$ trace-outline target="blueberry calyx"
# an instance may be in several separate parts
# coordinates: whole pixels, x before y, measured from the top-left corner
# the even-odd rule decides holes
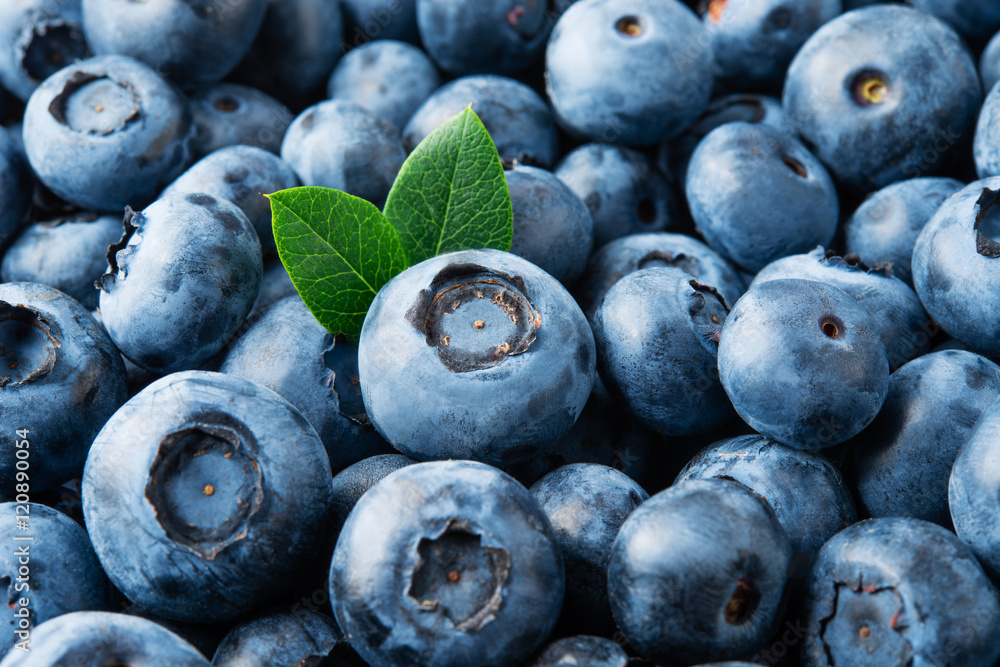
[[[142,214],[126,206],[123,222],[124,230],[123,234],[118,242],[110,245],[106,256],[109,267],[108,271],[95,282],[95,287],[109,293],[114,284],[119,271],[118,252],[126,250],[129,242],[133,235],[139,228],[142,222]],[[122,268],[123,278],[127,275],[127,270]]]
[[[879,270],[869,266],[861,260],[860,256],[855,253],[849,253],[842,256],[832,249],[828,249],[819,261],[831,267],[843,268],[849,270],[854,270],[868,273]]]
[[[529,42],[537,38],[542,31],[546,30],[547,22],[543,21],[537,20],[537,13],[533,14],[529,14],[529,9],[535,6],[534,0],[529,0],[524,4],[515,4],[506,15],[507,23],[521,40],[525,42]]]
[[[465,372],[489,368],[501,364],[507,357],[525,353],[534,340],[541,325],[540,315],[527,295],[524,281],[518,276],[511,276],[470,263],[450,265],[437,274],[428,289],[421,290],[415,303],[406,313],[406,320],[425,336],[427,345],[436,348],[441,362],[452,372]]]
[[[787,167],[800,178],[808,178],[808,172],[802,162],[792,156],[786,155],[782,155],[782,161],[785,165]]]
[[[694,279],[689,281],[689,285],[698,292],[709,294],[715,297],[727,314],[731,311],[727,304],[724,297],[718,289],[710,285],[702,283]],[[678,255],[678,257],[682,257],[684,255]]]
[[[61,333],[56,325],[47,321],[41,314],[32,308],[0,301],[0,359],[4,359],[0,370],[0,389],[29,383],[45,377],[53,371],[57,358],[57,351],[61,346],[59,339]]]
[[[49,112],[58,122],[80,133],[106,136],[122,130],[140,117],[142,109],[138,96],[130,83],[116,81],[105,75],[75,70],[67,80],[62,92],[55,96],[49,106]],[[81,98],[73,100],[79,94]]]
[[[505,549],[482,546],[482,536],[460,519],[451,518],[436,538],[421,538],[417,550],[420,558],[412,574],[408,595],[426,612],[441,612],[462,632],[474,632],[493,619],[501,604],[503,589],[510,571],[511,563],[510,553]]]
[[[723,13],[728,4],[728,0],[703,0],[699,13],[702,16],[707,15],[711,23],[717,24],[721,21]]]
[[[700,266],[696,257],[690,257],[683,253],[673,253],[658,251],[652,251],[640,258],[637,263],[637,270],[662,266],[678,268],[692,275],[698,276],[700,272]]]
[[[992,210],[1000,199],[1000,191],[994,191],[985,187],[976,204],[976,217],[973,229],[977,232],[976,243],[977,254],[989,258],[995,258],[1000,257],[1000,245],[994,237],[1000,236],[1000,209]]]
[[[884,73],[873,70],[863,70],[852,79],[849,87],[852,98],[857,105],[863,107],[879,106],[887,102],[891,90],[888,78]]]
[[[329,372],[326,379],[326,385],[336,397],[340,414],[357,424],[364,426],[370,424],[370,420],[366,412],[361,394],[356,349],[347,347],[347,340],[342,334],[338,334],[323,352],[323,363]]]
[[[208,560],[212,559],[230,545],[247,537],[250,522],[264,501],[262,471],[256,459],[251,433],[227,415],[202,415],[198,424],[170,433],[163,438],[151,466],[144,496],[154,509],[158,521],[169,539]]]
[[[894,277],[893,264],[890,260],[884,260],[876,263],[870,266],[863,261],[857,253],[849,253],[842,256],[838,255],[835,250],[830,249],[825,251],[825,253],[819,261],[831,267],[863,272],[878,275],[886,278],[890,278]]]
[[[60,69],[76,60],[86,58],[89,53],[85,39],[78,25],[61,18],[53,18],[43,22],[39,22],[23,32],[17,46],[17,65],[21,68],[36,82],[43,81]]]
[[[829,664],[835,665],[832,644],[840,644],[846,638],[851,645],[861,648],[868,644],[868,651],[876,651],[886,658],[893,654],[899,657],[899,664],[909,664],[912,653],[912,646],[903,631],[909,627],[903,616],[903,599],[894,586],[864,585],[860,580],[856,585],[836,581],[832,610],[828,616],[820,620],[820,635]]]
[[[69,125],[65,115],[68,98],[74,93],[87,84],[101,78],[101,76],[81,71],[75,71],[70,76],[63,90],[59,95],[55,96],[50,104],[49,109],[50,114],[59,122],[65,125]]]
[[[710,348],[714,352],[719,343],[724,322],[730,311],[722,294],[714,287],[693,279],[687,282],[694,291],[691,301],[689,312],[692,321],[702,334],[702,338],[710,343]],[[706,296],[715,298],[712,302]]]
[[[506,17],[508,22],[512,27],[516,27],[525,13],[525,8],[521,5],[516,5],[507,13]]]
[[[644,31],[643,21],[638,17],[630,15],[618,19],[615,24],[615,28],[618,33],[629,38],[635,38],[641,36]]]
[[[741,577],[727,603],[723,614],[727,623],[731,625],[741,625],[749,621],[761,601],[761,593],[754,583],[745,577]]]
[[[841,319],[831,314],[827,314],[819,317],[819,325],[820,329],[824,335],[833,340],[843,337],[846,332],[846,327]]]
[[[866,270],[867,266],[863,262],[858,254],[854,253],[847,253],[842,258],[845,264],[849,266],[858,268],[862,270]]]
[[[217,110],[224,113],[231,113],[237,111],[240,107],[240,103],[236,100],[232,98],[224,96],[215,100],[213,103],[213,107]]]

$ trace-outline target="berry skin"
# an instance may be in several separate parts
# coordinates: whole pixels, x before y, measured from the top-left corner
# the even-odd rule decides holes
[[[399,667],[421,664],[453,667],[474,664],[486,667],[520,666],[546,639],[558,616],[564,589],[563,561],[550,523],[532,495],[514,479],[489,465],[468,461],[436,461],[408,466],[390,474],[361,497],[340,533],[330,570],[330,595],[336,620],[352,645],[369,664]]]
[[[889,368],[885,347],[869,314],[852,297],[834,286],[802,279],[779,279],[759,284],[748,291],[728,315],[718,346],[719,372],[722,384],[740,416],[759,433],[789,446],[805,449],[820,449],[841,443],[864,429],[877,415],[888,392]]]
[[[665,141],[679,134],[698,117],[708,104],[713,86],[712,55],[706,30],[693,12],[678,0],[578,0],[560,17],[553,30],[546,49],[546,89],[559,124],[572,134],[581,138],[626,144],[649,145]]]
[[[768,641],[781,620],[787,597],[787,574],[793,550],[773,511],[760,497],[742,485],[728,480],[689,480],[654,495],[631,514],[622,527],[612,547],[608,575],[609,597],[616,622],[628,641],[642,656],[655,661],[676,660],[689,664],[751,655]]]
[[[594,338],[587,320],[564,287],[538,267],[515,255],[494,250],[472,250],[444,254],[424,261],[395,276],[378,293],[368,311],[359,340],[358,364],[362,394],[368,415],[378,431],[395,449],[418,460],[473,459],[496,465],[511,465],[549,450],[575,423],[592,391],[595,363]]]
[[[138,366],[161,374],[196,368],[223,349],[248,314],[260,290],[262,263],[260,243],[248,219],[234,203],[202,193],[187,193],[159,199],[141,212],[126,210],[125,235],[108,250],[109,270],[99,280],[101,320],[120,351]]]

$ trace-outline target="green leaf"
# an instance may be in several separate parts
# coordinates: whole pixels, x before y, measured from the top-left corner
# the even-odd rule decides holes
[[[353,344],[357,342],[366,313],[376,293],[388,280],[408,267],[406,254],[397,232],[374,205],[367,201],[340,191],[321,187],[297,187],[267,195],[271,205],[273,231],[280,259],[286,268],[295,288],[317,320],[331,333],[344,333]]]
[[[442,253],[465,249],[490,248],[509,251],[513,228],[512,207],[503,168],[494,143],[479,118],[470,107],[437,128],[417,146],[404,163],[387,198],[385,216],[397,230],[412,265]]]

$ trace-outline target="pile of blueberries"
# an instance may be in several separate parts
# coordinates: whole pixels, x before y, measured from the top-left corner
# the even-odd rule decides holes
[[[982,0],[43,0],[0,0],[0,500],[0,665],[502,667],[747,665],[992,667],[1000,663],[1000,118],[1000,1]],[[407,154],[430,132],[470,104],[490,132],[503,163],[514,210],[512,251],[473,249],[438,255],[397,274],[375,296],[357,342],[324,330],[303,302],[278,258],[266,194],[305,184],[335,188],[382,205]]]

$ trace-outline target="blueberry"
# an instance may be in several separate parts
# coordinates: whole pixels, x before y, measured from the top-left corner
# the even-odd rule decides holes
[[[612,546],[608,576],[609,597],[615,620],[629,643],[650,660],[687,664],[740,657],[761,648],[781,621],[787,595],[786,577],[793,550],[773,511],[760,497],[742,485],[725,479],[690,480],[654,495],[629,516]]]
[[[359,341],[358,360],[363,401],[372,422],[385,439],[401,452],[417,459],[469,458],[495,464],[514,464],[551,448],[574,424],[591,392],[595,364],[594,339],[586,319],[566,290],[552,277],[520,257],[494,250],[454,252],[428,259],[397,275],[379,291],[367,313]]]
[[[338,540],[330,571],[330,595],[336,620],[356,651],[370,664],[401,667],[416,664],[457,667],[475,664],[485,667],[519,666],[544,642],[556,621],[564,591],[563,563],[551,525],[531,494],[508,475],[481,463],[466,461],[439,461],[408,466],[389,475],[363,495],[351,513]]]
[[[921,230],[943,202],[964,187],[963,183],[952,178],[927,177],[904,180],[890,185],[870,195],[858,208],[844,226],[846,250],[871,266],[890,262],[893,275],[909,285],[913,285],[911,266],[913,248]]]
[[[127,402],[106,424],[91,448],[82,482],[83,506],[89,535],[110,579],[129,599],[168,619],[215,622],[231,619],[283,590],[309,561],[331,501],[331,470],[319,436],[294,407],[268,389],[234,376],[191,370],[161,378]]]
[[[984,89],[988,94],[1000,78],[1000,30],[990,41],[981,56],[979,68]]]
[[[81,27],[82,15],[79,0],[64,0],[57,2],[42,0],[22,0],[17,2],[0,2],[0,85],[25,102],[39,84],[64,66],[89,56],[90,52]]]
[[[830,537],[858,520],[850,491],[836,468],[824,456],[786,446],[759,435],[749,435],[727,439],[708,446],[697,454],[678,475],[675,484],[691,479],[722,478],[740,482],[762,497],[772,508],[790,540],[795,558],[794,576],[803,577],[807,574],[819,549]]]
[[[805,655],[806,666],[852,665],[856,667],[915,664],[938,665],[992,665],[1000,655],[1000,645],[994,640],[1000,630],[1000,612],[996,592],[970,550],[951,533],[934,524],[907,518],[888,518],[860,522],[835,535],[821,550],[810,578]]]
[[[674,436],[693,435],[706,432],[726,422],[732,415],[732,407],[719,380],[717,357],[718,343],[728,311],[725,301],[713,287],[702,283],[680,269],[655,267],[632,272],[611,286],[592,319],[600,376],[608,390],[648,429]]]
[[[113,55],[88,59],[60,70],[36,89],[29,100],[24,115],[24,143],[29,162],[40,180],[58,196],[80,207],[100,211],[119,211],[127,205],[142,206],[150,202],[163,187],[183,171],[191,161],[191,140],[193,133],[190,113],[181,94],[150,68],[128,57]]]
[[[903,366],[890,377],[888,396],[880,413],[867,429],[847,443],[841,455],[845,475],[856,488],[860,505],[868,516],[879,517],[901,516],[926,520],[949,526],[948,477],[960,449],[983,410],[1000,395],[1000,366],[974,353],[962,350],[946,350],[922,356]]]
[[[756,275],[750,287],[775,279],[790,278],[813,280],[837,287],[851,296],[869,313],[886,349],[891,373],[911,359],[928,352],[931,336],[935,330],[915,292],[892,274],[889,268],[871,269],[855,256],[840,257],[820,247],[807,254],[793,255],[775,261],[765,267]]]
[[[356,47],[373,40],[384,39],[399,40],[416,43],[419,39],[416,11],[417,0],[341,0],[347,40],[346,48]]]
[[[995,576],[1000,572],[1000,534],[996,520],[999,496],[998,489],[997,425],[1000,421],[1000,403],[995,401],[984,409],[960,449],[951,471],[948,487],[948,503],[955,530],[962,541],[969,545],[986,569]]]
[[[0,127],[0,253],[7,240],[20,226],[29,207],[32,178],[23,151],[23,147],[19,145],[12,132]]]
[[[29,629],[19,623],[23,617],[32,627],[69,612],[104,609],[109,588],[99,562],[85,530],[65,514],[40,504],[32,503],[17,504],[0,502],[0,536],[9,546],[0,557],[0,580],[5,586],[5,604],[1,606],[4,629],[4,647],[11,647],[29,634],[17,634],[17,629]],[[26,560],[30,568],[26,577],[17,571]],[[21,521],[27,522],[28,530],[15,530],[15,524]],[[26,612],[27,618],[19,615]]]
[[[786,112],[806,143],[839,181],[851,189],[868,193],[902,179],[927,175],[942,166],[951,149],[971,135],[983,93],[974,61],[961,38],[946,24],[922,12],[896,5],[876,5],[842,15],[823,26],[803,46],[788,69],[782,99]]]
[[[333,497],[331,515],[334,529],[331,531],[335,539],[339,534],[351,511],[363,495],[371,488],[391,473],[416,462],[415,460],[400,454],[382,454],[366,458],[345,468],[336,474],[333,479]]]
[[[263,24],[248,53],[233,72],[231,78],[260,90],[299,110],[319,98],[322,88],[346,46],[340,39],[343,32],[342,3],[325,0],[283,0],[268,3]],[[397,3],[403,0],[389,0]]]
[[[293,295],[274,303],[228,350],[219,371],[257,383],[274,391],[294,405],[318,432],[329,455],[331,467],[336,472],[362,459],[391,450],[371,425],[365,410],[359,385],[357,348],[327,331],[316,319],[298,296]]]
[[[764,124],[794,136],[796,132],[786,116],[780,100],[767,96],[755,94],[733,94],[717,98],[712,101],[697,120],[678,136],[661,146],[658,157],[659,167],[666,173],[673,173],[677,181],[683,186],[691,156],[699,143],[709,132],[726,123],[739,121]]]
[[[525,69],[541,55],[549,36],[551,25],[547,12],[547,3],[521,0],[480,0],[476,2],[454,2],[450,0],[416,0],[416,19],[422,42],[428,53],[443,70],[455,75],[490,73],[510,75]]]
[[[0,496],[14,497],[16,477],[16,452],[24,447],[29,451],[31,491],[36,492],[53,487],[80,474],[91,442],[108,418],[124,403],[126,396],[126,376],[121,357],[106,333],[79,303],[53,288],[33,283],[2,283],[0,287],[0,391],[0,429],[6,434],[0,454]],[[19,431],[27,431],[26,435],[14,435]]]
[[[594,242],[596,248],[622,236],[643,232],[654,232],[672,228],[677,224],[674,196],[666,179],[643,154],[628,148],[600,143],[589,143],[575,149],[563,157],[553,172],[589,207],[594,223]]]
[[[625,667],[630,663],[624,650],[613,641],[602,637],[581,635],[561,639],[548,644],[534,660],[527,663],[526,667]]]
[[[590,259],[586,273],[576,289],[576,296],[584,311],[591,317],[603,300],[608,290],[624,276],[641,269],[659,267],[676,267],[693,276],[701,282],[715,287],[726,300],[727,305],[733,305],[745,291],[745,285],[732,266],[713,250],[697,239],[681,234],[668,233],[628,234],[598,249]]]
[[[129,664],[169,665],[173,667],[210,667],[209,661],[191,645],[173,633],[151,621],[128,615],[97,611],[80,611],[53,618],[32,631],[29,645],[30,651],[11,649],[0,663],[4,667],[48,667],[84,664],[114,665]]]
[[[611,547],[622,525],[631,512],[650,496],[644,489],[626,475],[612,468],[600,464],[578,463],[562,467],[546,475],[529,489],[551,522],[565,563],[566,587],[562,617],[575,627],[598,633],[612,632],[614,627],[607,595],[607,576]]]
[[[262,269],[260,243],[248,219],[235,204],[200,192],[159,199],[141,212],[126,209],[124,236],[108,250],[109,271],[100,278],[100,308],[105,328],[123,354],[140,367],[163,374],[196,367],[222,350],[249,312],[259,292]]]
[[[479,75],[459,78],[439,88],[415,111],[403,131],[404,142],[408,150],[412,150],[433,130],[471,104],[493,139],[502,160],[509,163],[515,161],[529,165],[550,168],[555,162],[557,155],[557,135],[547,103],[533,90],[524,84],[509,78],[492,75]]]
[[[833,239],[838,224],[839,208],[837,193],[827,171],[805,147],[791,135],[762,124],[731,122],[720,126],[708,134],[697,147],[689,164],[685,186],[687,199],[695,224],[709,246],[740,267],[754,273],[779,257],[805,252],[819,245],[828,245]]]
[[[416,110],[441,85],[441,77],[431,60],[421,49],[408,43],[395,40],[377,40],[362,45],[346,54],[333,71],[327,85],[327,97],[355,103],[400,128],[404,128]]]
[[[718,349],[720,379],[737,412],[753,429],[781,443],[803,449],[818,449],[842,443],[869,425],[883,405],[889,386],[889,369],[886,351],[871,316],[850,295],[831,285],[800,279],[781,279],[757,284],[740,299],[726,319]]]
[[[510,252],[532,262],[568,287],[576,282],[584,272],[593,244],[593,219],[587,207],[576,194],[552,173],[536,167],[516,165],[505,172],[513,209],[513,236]]]
[[[715,63],[714,72],[717,85],[732,89],[765,90],[780,88],[788,65],[803,43],[822,25],[842,12],[842,0],[762,0],[740,3],[715,0],[704,4],[702,19],[711,37],[711,46]]]
[[[907,4],[937,17],[949,24],[964,37],[971,42],[983,42],[993,36],[1000,28],[1000,6],[991,0],[906,0]]]
[[[991,315],[1000,307],[1000,293],[996,288],[1000,281],[1000,207],[994,207],[1000,199],[1000,176],[973,182],[945,201],[921,231],[914,248],[912,262],[914,287],[928,313],[941,328],[973,349],[987,355],[1000,355],[1000,321]]]
[[[87,41],[97,54],[123,54],[141,61],[179,83],[190,86],[218,81],[232,71],[248,51],[263,21],[269,0],[162,0],[153,3],[128,0],[82,0],[83,25]]]
[[[333,620],[327,616],[303,608],[292,612],[272,612],[242,623],[233,628],[224,638],[214,654],[212,661],[213,667],[248,667],[254,665],[299,665],[324,664],[323,659],[332,660],[338,648],[340,634]]]
[[[241,145],[221,148],[204,157],[181,175],[161,193],[161,199],[183,194],[201,193],[232,202],[242,211],[256,231],[264,256],[274,256],[276,251],[272,228],[272,216],[269,202],[264,195],[295,187],[299,184],[297,175],[289,165],[272,153],[258,147]]]
[[[239,144],[257,147],[278,155],[286,131],[293,119],[292,113],[278,100],[254,88],[234,83],[219,83],[197,89],[190,94],[189,100],[196,133],[192,148],[196,157],[201,157],[221,148]]]
[[[713,86],[712,52],[706,30],[693,12],[677,0],[579,0],[559,18],[551,34],[546,51],[546,88],[558,122],[573,135],[604,141],[647,145],[664,141],[678,134],[694,121],[708,104]]]
[[[994,86],[987,96],[980,113],[973,144],[975,165],[978,176],[983,179],[991,177],[1000,176],[1000,130],[997,126],[1000,122],[1000,87]]]
[[[34,224],[24,229],[4,254],[0,266],[0,280],[7,282],[36,282],[54,287],[80,302],[88,311],[97,308],[99,292],[94,285],[107,268],[107,248],[121,237],[122,223],[119,215],[98,215],[91,213],[76,213],[71,216]]]
[[[406,156],[399,130],[389,123],[351,102],[333,100],[322,102],[308,108],[292,122],[282,143],[281,156],[298,174],[303,184],[334,188],[365,199],[381,208]]]

